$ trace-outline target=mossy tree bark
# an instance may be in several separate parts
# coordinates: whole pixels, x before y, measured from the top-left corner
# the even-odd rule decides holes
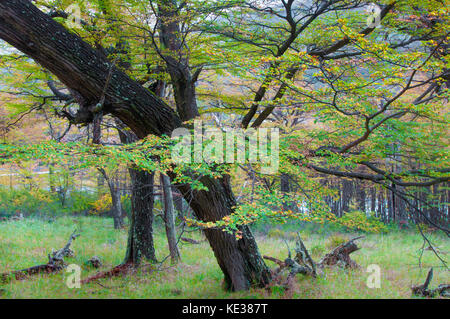
[[[132,199],[131,197],[132,208],[130,224],[127,247],[124,263],[130,263],[135,265],[139,265],[143,258],[151,262],[156,262],[155,251],[153,237],[153,214],[154,198],[153,194],[154,188],[154,174],[137,169],[129,168],[132,181]]]
[[[135,167],[130,167],[129,172],[132,183],[131,210],[129,230],[126,253],[123,263],[126,264],[139,265],[144,257],[148,261],[153,262],[157,261],[155,253],[153,234],[153,226],[154,216],[153,212],[154,204],[154,173],[141,170]],[[118,128],[120,140],[124,144],[135,143],[138,139],[135,134],[123,127],[123,125],[120,121],[116,121]]]

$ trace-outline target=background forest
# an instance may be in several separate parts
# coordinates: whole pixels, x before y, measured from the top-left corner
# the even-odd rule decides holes
[[[449,87],[449,7],[447,1],[260,0],[50,1],[0,0],[0,298],[371,298],[448,297],[450,292],[447,256],[449,249]],[[231,142],[210,134],[208,127],[221,134],[233,130],[258,133],[259,148],[256,162],[249,150],[229,161],[216,154]],[[198,161],[195,144],[182,164],[173,159],[179,141],[173,134],[180,128],[201,136],[200,155],[209,150],[215,154],[214,161]],[[80,288],[70,288],[70,268],[74,264],[81,270]],[[266,155],[276,159],[277,172],[263,173]],[[276,129],[267,144],[260,141],[264,132]],[[253,138],[246,135],[243,146],[250,147]]]

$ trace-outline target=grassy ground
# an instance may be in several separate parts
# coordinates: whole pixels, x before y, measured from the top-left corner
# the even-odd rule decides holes
[[[287,298],[410,298],[410,284],[423,283],[429,266],[434,266],[433,288],[441,283],[449,282],[449,273],[430,250],[424,252],[422,270],[418,265],[418,256],[423,242],[420,235],[410,232],[394,232],[389,234],[379,235],[369,235],[360,242],[362,249],[351,256],[362,266],[361,270],[348,271],[339,269],[327,269],[319,279],[308,278],[298,274],[292,295],[286,296],[281,289],[274,288],[270,290],[256,289],[246,292],[228,293],[221,289],[222,275],[207,242],[197,245],[183,244],[181,248],[182,263],[174,267],[167,263],[162,266],[163,270],[147,273],[141,271],[131,276],[100,280],[100,284],[92,283],[83,286],[79,289],[69,289],[65,283],[65,271],[58,274],[34,276],[24,280],[0,284],[0,298]],[[45,221],[29,219],[18,221],[0,222],[0,273],[24,268],[46,262],[46,257],[52,248],[57,249],[63,247],[69,236],[77,226],[81,231],[81,237],[77,238],[72,247],[75,252],[75,257],[66,259],[68,263],[82,264],[96,254],[104,261],[104,270],[120,263],[125,253],[127,230],[115,231],[112,227],[112,220],[93,217],[84,217],[78,218],[62,217],[51,223]],[[284,259],[288,253],[284,241],[275,233],[259,232],[256,236],[262,254]],[[302,233],[304,241],[316,260],[330,250],[331,243],[337,234],[325,235],[309,232]],[[378,264],[381,269],[381,288],[368,288],[366,282],[368,275],[366,269],[369,264]],[[158,259],[162,259],[169,253],[162,228],[158,226],[155,241]],[[448,239],[437,235],[431,235],[433,242],[441,251],[445,259],[450,247]],[[83,266],[82,279],[97,271]],[[203,239],[199,233],[189,233],[190,238]],[[355,234],[344,234],[349,238]],[[294,246],[292,237],[290,246]],[[271,267],[275,266],[269,261]]]

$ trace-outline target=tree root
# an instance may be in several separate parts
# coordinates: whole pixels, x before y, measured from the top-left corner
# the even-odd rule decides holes
[[[71,235],[66,245],[62,248],[47,255],[49,260],[46,264],[34,266],[24,269],[16,271],[0,274],[0,282],[6,282],[11,279],[20,280],[24,279],[29,276],[38,274],[47,273],[55,273],[60,271],[66,267],[66,265],[64,262],[64,257],[73,256],[73,251],[69,248],[75,238],[76,239],[79,235],[74,231]]]
[[[450,297],[450,284],[442,284],[437,287],[438,288],[432,289],[428,289],[429,284],[430,284],[433,277],[433,268],[431,268],[428,273],[425,281],[424,284],[420,285],[413,286],[411,287],[412,293],[413,295],[423,297],[430,297],[432,298],[436,296],[449,297]]]

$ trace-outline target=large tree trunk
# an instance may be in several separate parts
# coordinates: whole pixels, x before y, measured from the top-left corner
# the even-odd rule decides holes
[[[174,205],[172,194],[171,183],[169,177],[161,173],[160,178],[160,182],[163,195],[164,209],[164,217],[166,233],[172,265],[178,263],[181,259],[180,254],[177,243],[175,222]]]
[[[155,251],[153,237],[153,223],[154,217],[153,213],[154,201],[154,173],[147,172],[139,169],[131,167],[129,169],[132,185],[131,208],[130,225],[127,244],[127,248],[123,264],[128,264],[139,265],[143,257],[151,262],[157,262]],[[118,128],[120,140],[124,144],[135,143],[138,139],[135,134],[125,129],[120,121],[115,121]]]
[[[209,242],[213,250],[219,264],[224,274],[225,284],[226,288],[232,290],[240,290],[247,289],[253,284],[263,286],[269,283],[270,279],[270,273],[263,260],[258,250],[256,242],[250,230],[246,225],[239,228],[242,233],[242,239],[236,240],[233,235],[227,233],[216,229],[208,229],[204,231],[205,235]],[[185,198],[190,204],[197,218],[206,222],[219,220],[233,212],[233,208],[236,204],[229,182],[229,176],[215,180],[208,177],[204,177],[200,180],[204,185],[208,187],[208,191],[202,191],[192,190],[190,185],[185,184],[178,187]]]
[[[153,212],[154,198],[153,193],[154,189],[153,185],[154,181],[154,173],[151,173],[131,168],[129,169],[132,182],[132,199],[131,197],[132,208],[127,247],[124,263],[131,263],[135,265],[139,265],[143,257],[152,262],[156,262],[155,252],[153,238]]]
[[[29,0],[1,0],[0,5],[0,38],[6,41],[32,58],[59,78],[72,92],[80,106],[78,113],[70,119],[75,123],[86,123],[92,121],[97,110],[96,106],[100,100],[105,89],[105,99],[102,110],[104,114],[111,113],[132,129],[140,139],[150,134],[159,135],[168,134],[181,125],[181,119],[160,99],[116,68],[100,54],[76,35],[68,31],[34,6]],[[237,241],[234,237],[220,230],[206,230],[205,233],[224,274],[227,287],[234,290],[248,289],[252,283],[262,286],[268,283],[270,274],[258,250],[256,242],[247,226],[242,228],[243,238]],[[190,191],[190,185],[179,185],[180,190],[193,209],[196,217],[204,221],[215,221],[234,212],[235,201],[228,178],[218,179],[204,177],[200,180],[208,187],[209,191]],[[105,85],[110,77],[109,85]]]

